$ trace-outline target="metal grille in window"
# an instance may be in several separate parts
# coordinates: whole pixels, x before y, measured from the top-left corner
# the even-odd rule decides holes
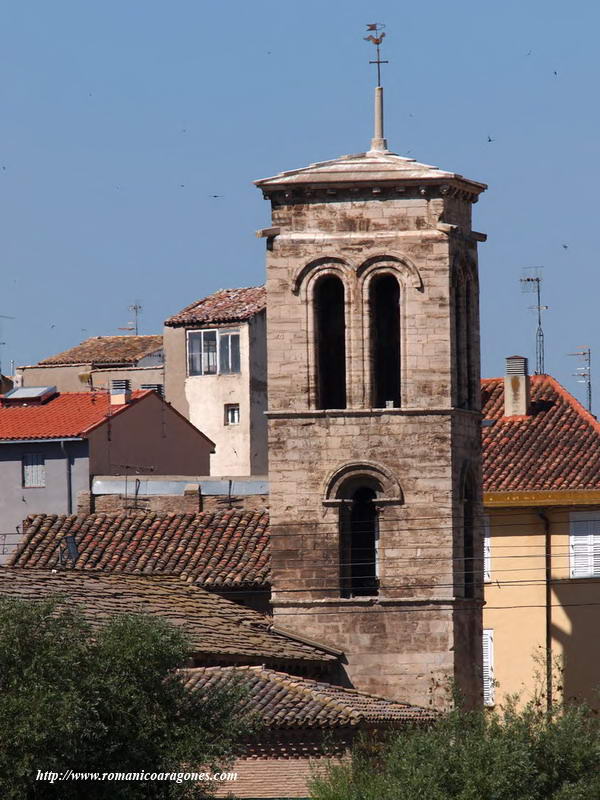
[[[42,454],[33,453],[23,455],[23,486],[26,488],[36,488],[45,487],[46,483],[45,465],[45,461]]]

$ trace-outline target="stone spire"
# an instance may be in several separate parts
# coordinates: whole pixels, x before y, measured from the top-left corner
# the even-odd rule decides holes
[[[376,47],[377,59],[368,63],[377,65],[377,86],[375,87],[374,120],[374,135],[371,141],[371,147],[369,152],[382,153],[388,152],[387,141],[384,137],[383,110],[383,88],[381,84],[381,64],[386,64],[390,62],[380,59],[380,46],[385,36],[384,25],[379,23],[367,24],[367,30],[375,32],[364,38],[367,41],[371,41]]]

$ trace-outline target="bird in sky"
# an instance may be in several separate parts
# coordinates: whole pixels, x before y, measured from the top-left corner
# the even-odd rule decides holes
[[[566,244],[562,244],[563,249],[566,249],[564,250],[568,249],[568,245]]]
[[[531,50],[529,50],[526,55],[527,56],[533,55],[532,54],[533,51]]]
[[[555,77],[558,77],[558,72],[555,70],[553,74],[554,74]]]
[[[488,135],[487,139],[488,143],[491,143],[495,141],[495,139]]]
[[[214,194],[209,196],[212,198],[221,198],[224,196],[220,195]]]

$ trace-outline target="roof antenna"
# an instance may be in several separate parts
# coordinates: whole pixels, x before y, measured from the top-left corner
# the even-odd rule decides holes
[[[545,374],[544,354],[544,335],[542,325],[542,311],[549,311],[549,306],[541,304],[541,284],[543,280],[542,272],[543,266],[524,268],[523,276],[520,280],[522,291],[524,293],[535,293],[537,297],[537,303],[529,308],[537,311],[537,315],[538,323],[536,333],[536,367],[535,374]]]
[[[592,394],[591,371],[591,348],[588,346],[581,346],[577,348],[577,352],[567,354],[577,357],[583,360],[583,365],[577,368],[573,375],[578,378],[578,383],[583,383],[586,385],[587,405],[588,412],[592,413]]]
[[[383,110],[383,88],[381,84],[381,64],[385,64],[390,63],[386,60],[381,60],[380,55],[380,47],[383,40],[386,35],[384,31],[385,25],[380,23],[367,24],[367,31],[374,32],[363,39],[366,41],[371,41],[376,47],[376,59],[368,63],[377,65],[377,85],[375,89],[374,122],[374,135],[371,141],[371,148],[369,152],[384,153],[388,152],[387,141],[384,137]]]

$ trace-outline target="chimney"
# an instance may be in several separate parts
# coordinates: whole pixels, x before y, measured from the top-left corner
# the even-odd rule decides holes
[[[530,379],[528,373],[528,362],[526,357],[516,355],[506,358],[506,367],[504,381],[504,413],[506,417],[525,416],[529,414],[530,400]]]
[[[116,379],[111,381],[110,400],[111,405],[118,406],[124,405],[130,402],[131,396],[130,381],[127,379]]]

